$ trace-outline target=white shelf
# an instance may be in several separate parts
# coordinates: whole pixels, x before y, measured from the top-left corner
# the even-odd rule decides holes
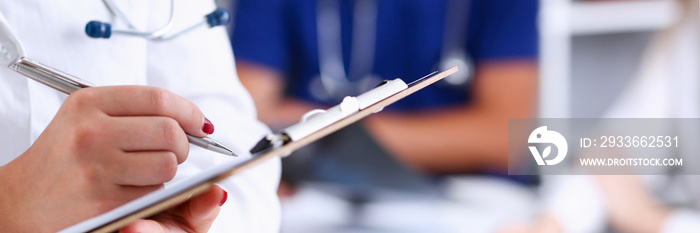
[[[681,10],[677,1],[671,0],[638,0],[634,1],[602,1],[598,2],[582,1],[573,2],[571,6],[570,17],[570,28],[572,35],[584,35],[621,32],[652,30],[656,30],[664,28],[668,26],[675,21],[680,14]]]
[[[565,118],[571,116],[571,43],[574,36],[640,31],[651,31],[663,29],[674,23],[683,10],[678,1],[672,0],[578,1],[564,0],[540,0],[539,24],[540,38],[540,56],[539,64],[540,68],[539,91],[539,117],[552,118]]]

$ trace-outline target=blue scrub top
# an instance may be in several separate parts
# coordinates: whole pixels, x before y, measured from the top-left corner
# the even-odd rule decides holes
[[[316,23],[316,0],[238,0],[231,40],[236,59],[260,64],[276,69],[282,73],[287,80],[287,95],[317,104],[335,105],[313,97],[308,89],[312,78],[319,74],[319,64]],[[377,24],[373,72],[384,79],[401,78],[408,83],[438,69],[438,63],[441,57],[447,0],[377,0]],[[535,59],[537,55],[537,33],[536,28],[537,0],[472,0],[467,17],[467,31],[465,47],[477,67],[482,62],[517,59]],[[410,111],[444,107],[467,103],[470,99],[470,86],[455,88],[448,85],[433,85],[392,105],[390,109]],[[340,8],[342,47],[344,64],[347,72],[350,60],[353,8],[351,0],[340,0]]]

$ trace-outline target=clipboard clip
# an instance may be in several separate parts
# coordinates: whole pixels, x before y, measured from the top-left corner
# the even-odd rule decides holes
[[[379,84],[375,88],[356,97],[346,96],[340,104],[325,110],[321,109],[312,110],[304,114],[299,122],[284,129],[277,134],[268,135],[262,138],[250,151],[254,157],[271,149],[280,147],[290,142],[299,140],[334,123],[352,115],[376,103],[402,91],[408,88],[408,85],[402,80],[398,78],[393,80],[386,80]],[[374,112],[380,112],[383,108]],[[285,158],[289,153],[283,155]]]

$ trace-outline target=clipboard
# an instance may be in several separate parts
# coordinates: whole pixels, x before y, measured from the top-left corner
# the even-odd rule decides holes
[[[205,192],[217,182],[237,174],[275,157],[283,157],[298,149],[349,125],[373,113],[379,112],[385,107],[458,71],[456,66],[441,72],[434,72],[405,86],[399,90],[385,97],[372,102],[351,113],[340,116],[337,120],[326,118],[325,122],[321,117],[314,117],[321,120],[321,125],[315,124],[317,129],[313,129],[300,134],[296,131],[290,129],[286,138],[281,144],[259,152],[250,159],[244,161],[233,159],[213,167],[195,175],[174,183],[167,188],[152,192],[105,213],[79,223],[62,230],[59,232],[114,232],[136,220],[150,217],[170,208],[185,202],[191,197]],[[296,124],[305,130],[309,128],[309,124]],[[345,99],[342,104],[327,110],[330,111],[335,108],[342,110]],[[361,97],[373,91],[370,91],[357,97]]]

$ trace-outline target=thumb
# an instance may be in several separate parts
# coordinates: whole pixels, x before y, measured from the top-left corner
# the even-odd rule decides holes
[[[190,226],[197,232],[207,232],[214,220],[218,215],[220,208],[226,201],[228,197],[227,192],[217,185],[213,185],[208,191],[190,199],[179,211],[179,215],[189,220]]]
[[[159,233],[163,233],[166,231],[164,227],[158,222],[153,220],[147,219],[140,219],[124,227],[119,230],[119,233],[139,233],[144,232]]]
[[[155,216],[151,219],[140,219],[119,230],[120,233],[143,232],[207,232],[220,211],[220,206],[227,200],[227,192],[217,185],[215,185],[206,192],[192,198],[188,201],[175,208]]]
[[[228,196],[227,192],[217,185],[213,185],[208,191],[199,195],[195,197],[190,200],[186,210],[182,211],[188,211],[192,219],[201,219],[210,217],[212,215],[217,216],[213,214],[218,212],[218,211],[222,205],[226,202]]]

